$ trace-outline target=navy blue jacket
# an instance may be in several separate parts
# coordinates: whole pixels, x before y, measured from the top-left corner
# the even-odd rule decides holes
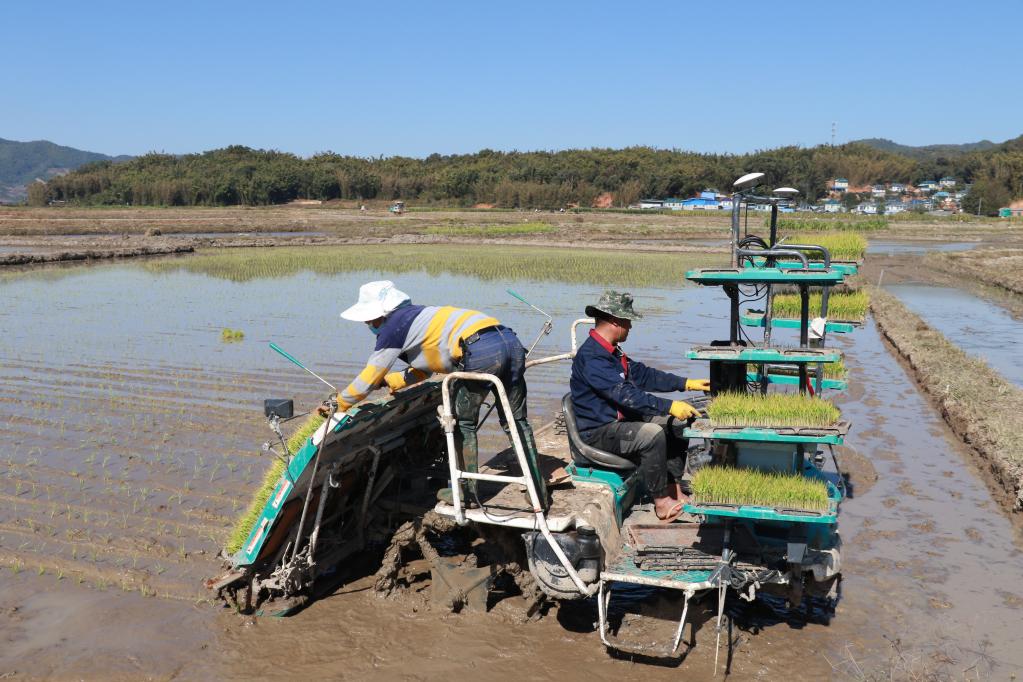
[[[672,400],[652,395],[646,391],[663,392],[685,391],[686,377],[648,367],[627,357],[628,374],[624,376],[621,351],[618,347],[611,352],[590,335],[580,347],[573,361],[570,384],[578,430],[583,431],[617,421],[620,413],[623,421],[636,421],[645,416],[669,415]]]

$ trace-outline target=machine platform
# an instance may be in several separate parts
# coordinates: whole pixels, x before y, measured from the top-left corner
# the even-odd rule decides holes
[[[702,419],[696,421],[684,431],[685,437],[706,439],[776,443],[796,443],[841,445],[851,426],[848,421],[841,421],[828,428],[788,427],[738,427],[716,426],[708,420]]]
[[[863,323],[850,321],[829,320],[825,323],[826,333],[848,333],[853,331]],[[764,311],[747,310],[745,314],[740,316],[740,322],[744,327],[766,327]],[[774,317],[771,324],[772,328],[801,329],[801,320],[793,318],[780,318]]]
[[[685,275],[686,279],[704,285],[751,284],[801,284],[821,286],[829,286],[842,283],[846,273],[832,268],[826,269],[740,268],[704,268],[687,271]]]
[[[843,358],[842,351],[832,348],[787,348],[781,347],[771,348],[736,346],[695,346],[687,352],[687,359],[698,360],[733,362],[792,364],[837,362]]]

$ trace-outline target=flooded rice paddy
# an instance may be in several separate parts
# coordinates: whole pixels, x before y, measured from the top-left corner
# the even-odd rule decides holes
[[[492,679],[534,679],[708,678],[714,661],[712,628],[697,627],[698,646],[678,670],[607,657],[585,606],[553,610],[539,622],[523,623],[502,603],[491,614],[447,614],[375,597],[362,579],[292,618],[280,621],[244,619],[205,603],[200,580],[216,572],[223,536],[268,464],[258,447],[270,434],[263,424],[261,402],[266,396],[295,397],[298,411],[316,405],[326,391],[267,349],[272,340],[337,384],[358,372],[373,343],[366,329],[338,318],[365,280],[388,277],[420,302],[470,306],[491,312],[531,344],[543,320],[504,291],[511,288],[555,317],[555,331],[534,351],[541,355],[567,350],[570,324],[606,285],[631,291],[642,314],[625,348],[632,356],[664,369],[702,377],[707,368],[684,360],[685,348],[726,334],[727,300],[720,291],[684,285],[681,272],[721,258],[521,249],[478,250],[443,247],[312,248],[206,254],[125,264],[48,268],[0,275],[0,452],[4,475],[0,480],[0,668],[31,677],[225,679],[314,676],[353,679],[436,679],[473,670]],[[765,608],[736,607],[733,679],[863,679],[863,670],[909,674],[937,670],[974,680],[1023,673],[1023,655],[1015,643],[1023,612],[1023,567],[1016,530],[994,503],[965,453],[869,324],[857,334],[834,340],[846,351],[853,389],[835,400],[854,423],[848,447],[871,460],[879,478],[854,475],[857,494],[843,504],[844,576],[841,602],[829,624]],[[567,385],[568,365],[554,364],[530,369],[530,411],[535,426],[550,420]],[[246,333],[241,343],[221,342],[224,326]]]
[[[1008,380],[1023,387],[1023,359],[1017,350],[1023,343],[1023,321],[1014,317],[1005,309],[973,294],[956,288],[921,284],[899,284],[885,287],[928,323],[965,351],[981,358]]]

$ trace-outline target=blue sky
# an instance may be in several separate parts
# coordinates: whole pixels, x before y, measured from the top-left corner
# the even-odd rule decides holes
[[[1017,48],[1023,34],[1023,2],[735,2],[731,3],[407,2],[367,3],[321,2],[67,2],[5,2],[0,53],[4,73],[0,99],[0,137],[19,140],[45,139],[101,153],[194,152],[236,144],[308,154],[326,150],[361,156],[472,152],[482,148],[530,150],[646,145],[709,152],[743,152],[789,144],[812,145],[830,141],[832,121],[838,121],[838,141],[881,136],[911,145],[1009,139],[1023,133],[1023,58]]]

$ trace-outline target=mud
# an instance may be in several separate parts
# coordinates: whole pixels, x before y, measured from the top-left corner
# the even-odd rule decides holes
[[[207,603],[199,581],[215,572],[222,536],[268,463],[257,452],[270,433],[261,423],[262,397],[293,396],[300,411],[322,398],[322,390],[265,349],[271,339],[338,382],[358,371],[372,341],[343,326],[336,314],[368,273],[320,275],[305,272],[238,283],[189,272],[155,272],[124,262],[27,273],[0,279],[0,437],[4,476],[0,481],[0,642],[0,671],[27,678],[92,679],[214,679],[322,677],[349,679],[434,679],[473,672],[494,679],[645,679],[710,678],[713,667],[714,633],[705,609],[696,612],[695,649],[676,667],[607,656],[595,631],[593,602],[563,605],[527,622],[516,599],[499,600],[491,613],[450,613],[419,600],[381,599],[372,593],[372,568],[290,620],[245,619]],[[927,673],[970,679],[1004,678],[1023,672],[1023,657],[1015,643],[1021,610],[1016,585],[1023,579],[1019,536],[989,493],[972,460],[885,346],[870,322],[861,332],[834,341],[846,350],[852,390],[836,400],[855,427],[839,457],[855,485],[841,517],[846,577],[836,611],[789,611],[767,600],[753,607],[730,603],[732,679],[863,679],[867,673],[907,679]],[[629,339],[629,353],[651,364],[697,377],[706,367],[680,359],[686,346],[722,336],[727,328],[725,299],[717,290],[675,286],[632,291],[646,316]],[[540,323],[502,291],[509,285],[553,314],[558,335],[541,342],[540,355],[565,349],[568,325],[602,285],[485,281],[463,276],[404,273],[395,276],[422,301],[456,300],[473,291],[473,305],[492,312],[531,342]],[[567,381],[567,365],[543,365],[530,379],[531,419],[540,424],[552,418]],[[650,594],[632,601],[657,617],[651,627],[670,630],[681,606],[669,595]],[[245,342],[227,345],[218,341],[223,325],[246,331]]]

